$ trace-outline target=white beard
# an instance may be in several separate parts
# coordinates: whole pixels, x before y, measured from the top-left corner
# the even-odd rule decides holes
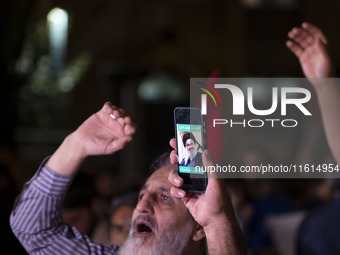
[[[120,255],[181,255],[189,239],[191,238],[194,226],[194,221],[190,220],[183,228],[179,229],[173,229],[169,228],[161,237],[156,235],[155,246],[145,248],[142,245],[145,239],[141,237],[136,237],[138,238],[132,236],[132,229],[131,229],[128,237],[122,246],[120,247],[119,252]]]
[[[197,153],[197,149],[195,146],[194,150],[193,150],[189,152],[189,156],[191,161],[196,157]]]

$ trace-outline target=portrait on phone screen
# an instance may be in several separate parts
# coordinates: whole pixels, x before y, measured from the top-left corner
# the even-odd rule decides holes
[[[176,107],[174,111],[174,115],[175,129],[178,158],[178,175],[183,179],[184,183],[182,189],[190,192],[201,193],[205,192],[207,185],[207,176],[203,166],[202,158],[202,154],[206,146],[206,140],[204,136],[204,124],[200,108]]]
[[[202,155],[201,136],[201,132],[186,132],[180,131],[178,137],[181,137],[182,145],[180,150],[179,148],[179,166],[188,167],[193,168],[197,166],[202,166]]]

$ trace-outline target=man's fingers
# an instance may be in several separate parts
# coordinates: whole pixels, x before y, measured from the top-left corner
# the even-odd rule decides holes
[[[124,119],[124,120],[127,126],[128,125],[135,126],[136,128],[136,125],[129,116],[125,116]]]
[[[178,161],[178,156],[176,151],[174,150],[172,150],[170,154],[170,163],[172,164],[176,164]]]
[[[127,125],[124,127],[124,131],[125,135],[130,136],[132,136],[136,131],[136,127],[131,125]]]
[[[124,122],[125,126],[124,127],[124,131],[125,135],[133,135],[135,133],[137,129],[137,125],[133,122],[129,116],[125,116],[124,118]]]
[[[126,116],[125,110],[121,108],[118,109],[118,110],[120,114],[121,118],[122,117]]]
[[[125,111],[123,109],[113,106],[110,102],[106,102],[101,110],[105,112],[104,113],[99,115],[102,116],[108,120],[108,124],[110,128],[116,132],[120,132],[115,135],[119,136],[125,136],[123,135],[129,136],[133,135],[137,129],[135,124],[131,119],[130,117],[125,115]]]
[[[116,119],[121,126],[124,127],[126,124],[124,120],[125,119],[120,117]]]
[[[172,138],[169,143],[172,148],[176,150],[176,139],[174,138]]]
[[[116,119],[124,117],[126,115],[122,115],[122,111],[121,113],[120,109],[113,109],[112,113]]]
[[[328,44],[328,40],[327,39],[323,33],[319,28],[315,26],[310,23],[306,22],[303,22],[301,26],[311,34],[320,39],[323,44]]]
[[[314,43],[315,39],[315,36],[307,31],[307,30],[299,28],[294,28],[289,32],[288,36],[298,44],[299,44],[299,46],[303,48],[303,49],[308,47],[309,46]]]
[[[183,190],[178,187],[180,187],[182,186],[184,182],[182,178],[178,176],[177,171],[174,169],[170,171],[168,178],[169,182],[174,185],[174,186],[170,188],[170,193],[172,197],[181,199],[181,200],[186,204],[190,198],[191,194],[192,193],[187,193]]]
[[[174,138],[172,138],[169,142],[170,145],[174,150],[171,151],[170,156],[170,160],[171,164],[176,164],[178,161],[178,157],[176,149],[176,139]]]
[[[169,174],[168,178],[169,182],[175,186],[180,187],[183,185],[183,180],[182,178],[178,176],[177,172],[174,168]]]
[[[173,186],[172,188],[171,186],[170,193],[172,197],[182,199],[186,197],[186,192],[183,190],[179,188]]]
[[[313,43],[315,39],[314,36],[309,33],[305,30],[300,28],[294,28],[288,33],[288,37],[303,49],[307,48],[308,47]]]
[[[126,144],[132,140],[132,136],[124,136],[122,137],[121,137],[112,141],[107,147],[105,152],[110,154],[122,149],[123,149]]]
[[[118,109],[119,108],[115,106],[110,102],[108,101],[106,102],[105,102],[101,110],[102,110],[107,113],[109,114],[114,112],[112,111]]]
[[[297,45],[297,44],[292,41],[288,40],[286,43],[286,46],[299,58],[303,52],[303,49]]]

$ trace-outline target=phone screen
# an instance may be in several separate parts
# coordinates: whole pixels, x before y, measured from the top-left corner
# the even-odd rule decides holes
[[[205,192],[207,184],[207,178],[205,171],[203,171],[202,154],[206,146],[205,130],[200,108],[194,108],[178,107],[174,110],[175,122],[175,126],[178,160],[178,172],[184,181],[183,189],[187,191],[200,193]]]

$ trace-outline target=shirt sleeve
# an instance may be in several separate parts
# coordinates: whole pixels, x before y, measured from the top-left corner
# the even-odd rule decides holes
[[[104,255],[111,254],[117,254],[118,247],[114,245],[108,246],[93,243],[87,236],[83,235],[75,228],[64,224],[61,217],[63,201],[66,193],[72,181],[74,176],[61,175],[44,165],[49,158],[45,159],[32,179],[25,184],[21,193],[16,199],[13,210],[10,217],[10,222],[13,232],[20,241],[29,254],[50,255],[56,254],[60,255],[83,254],[99,254]]]

